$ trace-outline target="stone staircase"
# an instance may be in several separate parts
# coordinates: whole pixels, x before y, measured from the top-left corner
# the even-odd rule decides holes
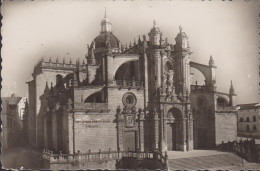
[[[170,170],[196,170],[201,169],[218,168],[231,166],[237,166],[241,165],[242,159],[234,154],[230,153],[226,153],[228,154],[221,154],[206,156],[202,156],[186,158],[170,159],[168,161],[168,165]]]

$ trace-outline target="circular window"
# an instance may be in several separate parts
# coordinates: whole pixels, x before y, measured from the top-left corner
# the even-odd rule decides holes
[[[132,107],[136,105],[136,98],[134,94],[132,93],[128,93],[124,94],[124,95],[122,100],[124,105],[128,107]]]

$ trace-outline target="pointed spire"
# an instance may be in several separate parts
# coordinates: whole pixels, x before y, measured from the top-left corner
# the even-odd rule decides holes
[[[88,60],[88,62],[89,64],[94,65],[96,64],[94,52],[94,50],[92,47],[90,56]]]
[[[105,9],[105,13],[104,18],[108,17],[106,15],[106,6]]]
[[[230,86],[229,93],[230,95],[234,95],[235,93],[235,92],[232,81],[231,79],[231,85]]]
[[[50,94],[53,95],[54,95],[54,92],[53,83],[51,82]]]
[[[72,61],[70,57],[70,64],[72,64]]]
[[[52,61],[51,56],[49,59],[50,64]]]
[[[136,41],[134,37],[134,46],[136,46]]]
[[[139,34],[138,43],[139,45],[141,43],[141,39]]]
[[[48,82],[46,80],[46,85],[44,91],[45,93],[49,91]]]
[[[214,66],[214,61],[212,56],[211,54],[209,62],[209,66]]]
[[[63,58],[63,64],[65,64],[65,58]]]
[[[59,60],[57,55],[56,59],[56,63],[59,63]]]

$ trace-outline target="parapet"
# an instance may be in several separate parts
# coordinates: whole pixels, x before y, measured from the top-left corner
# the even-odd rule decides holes
[[[57,60],[54,62],[51,61],[51,59],[47,61],[43,59],[42,59],[35,65],[34,69],[34,73],[36,73],[43,68],[53,69],[66,70],[72,70],[78,69],[80,71],[87,71],[87,66],[84,61],[84,59],[82,65],[77,59],[76,63],[72,63],[72,61],[70,58],[70,62],[66,62],[63,58],[63,62],[59,62],[57,57]]]

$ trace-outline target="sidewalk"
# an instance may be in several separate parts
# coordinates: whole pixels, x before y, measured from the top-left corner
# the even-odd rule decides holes
[[[221,154],[230,154],[226,152],[224,152],[213,150],[194,150],[192,151],[187,152],[179,151],[168,151],[167,153],[168,155],[168,159],[172,159],[187,158],[193,157],[208,156],[216,155]]]

